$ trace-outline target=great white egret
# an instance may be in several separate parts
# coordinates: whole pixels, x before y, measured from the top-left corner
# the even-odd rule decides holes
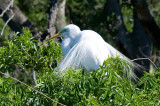
[[[73,24],[72,24],[65,26],[60,32],[53,36],[49,39],[48,40],[52,39],[56,37],[63,37],[61,48],[62,52],[63,52],[64,58],[63,60],[58,67],[59,71],[64,72],[65,70],[66,69],[71,66],[75,69],[79,69],[80,68],[84,69],[88,71],[93,70],[97,70],[99,67],[99,65],[102,65],[104,61],[105,60],[109,57],[116,57],[117,55],[121,58],[125,60],[126,60],[133,65],[133,63],[125,56],[109,44],[105,42],[101,36],[97,33],[91,30],[85,30],[81,31],[79,27]],[[130,76],[133,77],[135,76],[131,69]]]

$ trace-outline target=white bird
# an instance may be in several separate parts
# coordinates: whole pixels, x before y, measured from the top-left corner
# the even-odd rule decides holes
[[[92,70],[96,70],[100,67],[99,66],[103,64],[104,60],[105,60],[109,57],[114,57],[119,56],[123,59],[126,60],[133,65],[132,61],[130,60],[117,50],[114,48],[109,44],[105,42],[101,36],[97,33],[91,30],[85,30],[81,31],[79,27],[73,24],[71,24],[66,26],[60,31],[60,32],[50,38],[49,40],[54,38],[57,37],[64,37],[64,39],[62,41],[61,49],[63,53],[64,57],[63,61],[62,61],[58,67],[58,70],[64,73],[66,69],[72,66],[75,69],[80,69],[80,68],[84,69],[88,71]],[[131,77],[135,77],[135,76],[131,68],[131,73],[130,71]]]

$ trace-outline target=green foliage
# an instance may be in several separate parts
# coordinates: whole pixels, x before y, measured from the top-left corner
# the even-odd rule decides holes
[[[24,97],[28,89],[27,89],[23,86],[21,86],[21,87],[16,84],[18,83],[13,82],[12,79],[1,77],[0,78],[0,96],[1,106],[21,105],[22,103],[21,104],[22,97]]]
[[[47,27],[48,23],[48,18],[49,4],[50,6],[49,0],[15,0],[15,2],[21,10],[21,11],[25,12],[24,13],[29,19],[32,23],[34,25],[40,30],[42,31],[46,31],[44,30],[47,29],[48,25]]]
[[[18,72],[15,73],[15,70],[18,70],[19,74],[19,76],[21,72],[23,76],[24,73],[30,73],[35,70],[39,72],[47,71],[53,67],[60,59],[62,54],[59,45],[58,47],[59,43],[54,41],[50,42],[46,48],[44,45],[41,45],[37,46],[39,42],[33,39],[32,36],[31,32],[28,30],[24,29],[24,32],[19,36],[18,37],[16,33],[11,41],[6,41],[5,43],[9,46],[5,47],[7,46],[0,47],[0,69],[4,71],[2,72],[13,72],[13,74],[15,74]],[[29,74],[28,76],[30,76]]]
[[[149,10],[151,14],[154,18],[158,26],[160,27],[160,7],[159,9],[160,5],[160,2],[159,1],[155,1],[155,3],[153,2],[152,4],[152,1],[148,0],[147,0],[149,7],[148,5],[149,9]]]
[[[160,105],[160,91],[159,87],[160,83],[160,69],[158,69],[153,73],[146,73],[144,77],[142,77],[138,85],[142,88],[138,88],[136,84],[124,77],[124,70],[128,64],[124,61],[119,58],[110,58],[104,62],[103,66],[102,66],[97,70],[93,72],[85,73],[83,76],[81,70],[74,70],[70,69],[68,73],[63,76],[59,75],[54,71],[54,67],[56,67],[57,62],[59,62],[62,56],[61,49],[60,51],[59,43],[54,41],[47,43],[47,46],[41,45],[39,41],[34,40],[29,30],[24,29],[24,33],[20,34],[15,34],[13,40],[4,42],[7,46],[0,47],[0,70],[13,76],[23,81],[31,86],[35,89],[42,92],[53,99],[66,105],[123,105]],[[107,34],[109,33],[106,29],[107,24],[103,22],[99,23],[99,22],[106,0],[67,0],[67,9],[66,14],[68,21],[78,25],[82,29],[91,29],[96,31],[102,35],[106,40],[111,39],[116,36]],[[0,105],[8,106],[11,105],[46,105],[44,106],[57,105],[51,101],[43,96],[32,90],[16,82],[11,79],[4,76],[0,76]],[[48,16],[49,0],[15,0],[15,2],[25,14],[29,19],[39,30],[43,31],[47,28]],[[133,14],[132,7],[128,5],[121,4],[121,10],[127,30],[132,33],[133,23]],[[152,6],[150,3],[149,7],[152,14],[156,20],[158,25],[160,25],[159,17],[160,12],[159,3]],[[37,76],[38,85],[33,85],[32,72],[36,70]],[[10,31],[8,26],[3,35],[9,35]],[[4,22],[0,19],[0,23],[1,30],[4,24]],[[112,19],[112,16],[108,18]]]
[[[89,25],[91,28],[92,24],[94,27],[95,25],[98,20],[95,21],[96,18],[98,18],[96,17],[100,15],[100,13],[103,9],[104,4],[106,0],[80,0],[82,1],[76,0],[68,0],[67,3],[67,7],[69,10],[70,14],[75,14],[70,16],[71,20],[72,21],[82,28],[86,28],[87,27],[88,29]],[[96,26],[98,26],[97,24]],[[70,5],[71,4],[73,5]]]
[[[15,35],[13,40],[5,42],[9,45],[6,47],[0,47],[0,62],[0,70],[5,72],[12,73],[20,74],[20,71],[17,71],[17,65],[19,70],[29,72],[33,70],[37,71],[37,85],[30,85],[35,89],[45,94],[55,100],[66,105],[77,105],[75,106],[84,105],[160,105],[160,92],[159,88],[160,80],[160,75],[159,68],[156,72],[149,74],[146,73],[144,77],[143,76],[139,82],[139,86],[143,86],[139,89],[136,84],[127,79],[124,75],[124,70],[130,70],[128,67],[127,69],[128,63],[118,57],[114,58],[108,58],[101,67],[97,71],[87,72],[82,76],[82,70],[76,70],[70,69],[65,75],[57,74],[57,72],[53,70],[55,68],[50,66],[55,64],[53,60],[59,61],[61,58],[61,52],[57,42],[53,41],[48,43],[46,47],[42,45],[37,46],[38,41],[33,40],[32,36],[30,31],[24,29],[24,33],[20,34],[20,36]],[[4,76],[0,76],[0,100],[2,105],[43,105],[52,106],[57,104],[36,92],[27,87],[16,82],[11,79]],[[24,74],[21,73],[21,77],[25,78]],[[25,83],[30,84],[29,81]]]
[[[134,23],[133,16],[133,10],[131,5],[122,4],[121,7],[121,12],[123,17],[124,23],[126,27],[126,29],[129,31],[127,32],[131,32],[129,33],[133,32],[133,27]]]

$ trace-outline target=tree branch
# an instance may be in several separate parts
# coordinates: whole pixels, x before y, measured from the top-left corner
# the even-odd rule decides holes
[[[12,15],[6,22],[1,31],[1,34],[0,35],[2,36],[5,28],[9,22],[14,16],[14,15],[11,9],[10,8],[12,5],[13,7],[13,0],[11,0],[7,7],[4,9],[0,15],[0,17],[3,17],[4,13],[6,13],[8,10],[11,11]],[[5,7],[0,7],[3,8]]]
[[[6,11],[3,15],[3,17],[2,17],[5,22],[7,22],[8,19],[10,19],[10,16],[11,18],[14,13],[14,17],[8,22],[9,27],[14,31],[16,32],[20,32],[21,34],[22,30],[22,27],[26,27],[31,30],[32,30],[33,34],[33,35],[37,40],[40,36],[41,32],[33,25],[31,23],[28,19],[22,12],[14,3],[13,6],[9,9],[13,11]],[[6,10],[6,8],[10,3],[12,1],[8,0],[0,0],[0,11],[2,11],[2,12]]]
[[[1,31],[1,34],[0,35],[2,36],[5,28],[10,21],[14,16],[14,13],[6,22]]]
[[[43,41],[46,37],[46,36],[50,35],[50,36],[54,34],[55,34],[56,31],[55,24],[57,14],[59,2],[59,0],[50,0],[51,3],[50,4],[49,17],[48,28],[41,36],[41,40]]]
[[[15,0],[11,0],[7,7],[4,9],[0,15],[1,18],[7,10],[10,10],[10,7],[13,5],[13,1]],[[0,2],[1,2],[1,1],[0,0]]]

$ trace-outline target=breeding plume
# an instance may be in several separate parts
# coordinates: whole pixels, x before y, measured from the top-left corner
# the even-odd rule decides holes
[[[85,30],[81,31],[79,27],[73,24],[71,24],[66,26],[60,31],[60,32],[50,38],[49,40],[56,37],[63,37],[61,48],[62,52],[63,52],[64,58],[57,68],[57,69],[63,73],[67,70],[67,68],[72,66],[74,69],[78,69],[81,68],[87,71],[93,70],[97,70],[99,67],[99,66],[103,64],[104,60],[105,60],[109,57],[113,57],[120,56],[120,58],[121,58],[128,61],[129,63],[133,65],[133,64],[130,60],[117,50],[110,45],[111,44],[106,43],[100,35],[94,31],[90,30]],[[133,77],[134,75],[131,68],[130,76]]]

